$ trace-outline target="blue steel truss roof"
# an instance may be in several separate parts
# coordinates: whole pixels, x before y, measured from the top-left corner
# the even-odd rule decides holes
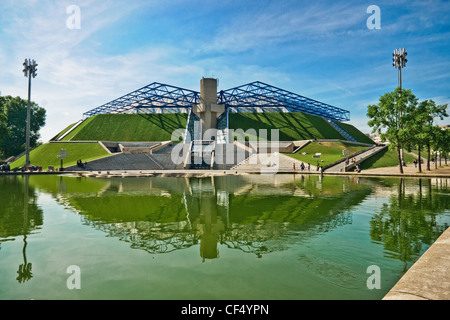
[[[350,120],[349,116],[350,112],[346,110],[339,108],[311,99],[282,89],[257,81],[251,83],[223,91],[219,91],[219,103],[224,104],[230,107],[242,108],[249,107],[276,107],[282,106],[291,111],[302,112],[319,116],[329,119],[344,121]]]
[[[133,110],[149,108],[172,108],[189,107],[200,102],[200,93],[195,91],[190,90],[155,82],[100,106],[84,113],[83,116],[88,117],[98,114],[107,113],[128,113]]]
[[[227,90],[223,90],[218,93],[218,104],[224,104],[228,107],[232,107],[241,109],[258,107],[262,108],[269,107],[285,107],[288,111],[297,112],[301,112],[323,117],[327,119],[342,121],[346,121],[350,120],[350,112],[346,110],[305,97],[264,83],[257,81]],[[200,93],[195,91],[155,82],[151,84],[82,114],[85,118],[102,113],[128,113],[142,109],[159,108],[188,108],[195,104],[200,103]]]

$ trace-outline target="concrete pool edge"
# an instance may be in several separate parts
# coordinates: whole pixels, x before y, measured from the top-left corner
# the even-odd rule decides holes
[[[321,173],[316,171],[304,171],[282,170],[245,170],[191,170],[113,170],[91,171],[66,171],[44,172],[0,172],[0,176],[15,175],[73,175],[83,177],[88,177],[123,176],[121,177],[130,176],[155,176],[178,177],[203,177],[227,175],[249,175],[282,174],[305,175],[341,176],[370,177],[386,177],[409,178],[450,178],[450,174],[432,173],[423,173],[411,174],[407,173],[403,174],[397,173],[366,173],[362,172],[358,173],[352,172],[325,172]]]
[[[450,227],[448,227],[430,247],[411,267],[402,277],[392,289],[384,296],[383,300],[450,300],[450,273],[448,268],[450,265]]]

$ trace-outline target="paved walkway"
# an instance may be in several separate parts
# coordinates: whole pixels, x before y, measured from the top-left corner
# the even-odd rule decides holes
[[[386,148],[386,146],[376,146],[374,147],[369,149],[365,151],[352,156],[350,158],[356,162],[352,162],[346,163],[346,161],[342,161],[339,163],[333,166],[329,167],[324,171],[329,172],[346,172],[347,170],[351,170],[351,168],[354,168],[356,164],[358,164],[374,155],[382,150]]]
[[[418,168],[415,168],[413,164],[409,164],[405,167],[403,167],[404,175],[425,175],[423,176],[432,175],[450,175],[450,162],[448,162],[449,166],[445,166],[443,162],[443,167],[435,169],[434,163],[431,163],[431,170],[426,170],[426,163],[422,168],[422,173],[419,173]],[[393,167],[389,167],[372,169],[362,170],[361,173],[368,174],[372,174],[383,175],[381,174],[390,175],[395,175],[400,174],[398,165]]]

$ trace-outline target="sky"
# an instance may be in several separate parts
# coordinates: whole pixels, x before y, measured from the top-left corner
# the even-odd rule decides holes
[[[350,122],[366,134],[371,131],[367,124],[367,106],[378,102],[380,96],[398,87],[398,70],[392,66],[392,54],[395,49],[405,48],[408,53],[406,67],[402,69],[402,87],[412,91],[420,101],[430,99],[439,104],[450,104],[450,2],[437,0],[421,1],[372,1],[226,0],[34,0],[0,0],[0,94],[27,98],[28,82],[22,71],[25,58],[35,59],[38,64],[37,77],[32,80],[31,99],[47,111],[46,125],[41,130],[41,141],[46,142],[67,126],[82,119],[83,113],[151,83],[157,82],[198,91],[201,77],[213,77],[219,79],[219,90],[224,90],[252,82],[259,81],[350,111]],[[449,124],[448,119],[439,124]]]

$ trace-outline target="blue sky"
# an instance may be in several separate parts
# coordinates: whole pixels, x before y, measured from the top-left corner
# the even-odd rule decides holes
[[[403,87],[412,90],[419,100],[432,99],[441,104],[450,104],[450,3],[446,1],[350,1],[188,0],[131,0],[70,0],[64,1],[29,0],[25,1],[1,0],[0,8],[0,93],[27,98],[27,81],[22,72],[22,64],[25,57],[38,61],[38,75],[32,82],[32,99],[47,110],[47,124],[41,131],[42,141],[47,141],[66,126],[82,118],[84,112],[153,82],[159,82],[199,91],[201,77],[219,78],[219,89],[227,89],[258,80],[350,111],[350,123],[369,133],[366,114],[368,104],[375,104],[382,94],[394,90],[398,83],[398,72],[392,65],[392,52],[399,47],[408,50],[408,62],[403,71]],[[373,13],[366,13],[370,4],[380,7],[380,29],[369,29],[366,23]],[[69,29],[67,24],[74,16],[66,11],[71,4],[80,7],[80,29]]]

